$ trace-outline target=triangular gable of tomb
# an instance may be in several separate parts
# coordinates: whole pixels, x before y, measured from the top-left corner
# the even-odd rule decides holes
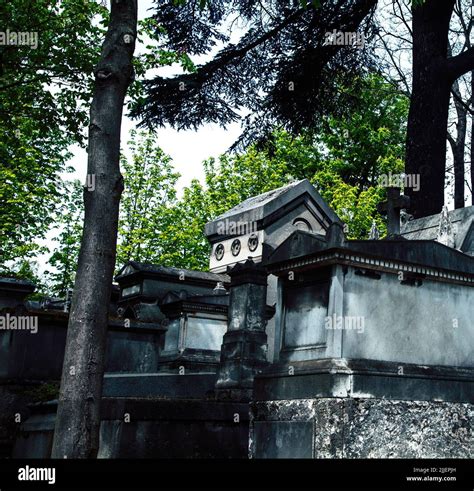
[[[248,199],[233,208],[206,225],[205,232],[212,246],[210,262],[210,270],[214,272],[225,272],[227,267],[251,258],[257,262],[261,261],[269,252],[277,247],[290,235],[296,230],[304,230],[319,234],[324,236],[332,223],[342,223],[334,211],[330,208],[315,188],[308,180],[304,179]]]
[[[326,231],[332,222],[340,222],[339,218],[336,214],[327,204],[315,188],[307,179],[304,179],[290,184],[247,199],[207,224],[206,223],[205,232],[208,238],[212,241],[213,236],[219,234],[218,229],[218,225],[226,220],[257,223],[258,228],[266,228],[271,224],[303,202]]]

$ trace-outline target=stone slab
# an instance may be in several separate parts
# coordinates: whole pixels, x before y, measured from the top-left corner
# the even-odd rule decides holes
[[[312,448],[313,426],[312,422],[300,421],[295,422],[279,421],[256,421],[254,424],[254,436],[256,444],[255,451],[259,458],[312,458]]]
[[[99,458],[246,458],[248,454],[248,427],[249,421],[248,404],[197,400],[173,400],[142,398],[104,398],[102,401]],[[35,413],[21,426],[21,434],[17,437],[13,458],[48,458],[51,450],[55,413],[57,408],[56,403],[47,403],[34,408]]]
[[[171,373],[113,374],[109,373],[104,376],[103,397],[157,397],[180,398],[201,398],[210,396],[212,394],[216,380],[216,373],[185,374]]]

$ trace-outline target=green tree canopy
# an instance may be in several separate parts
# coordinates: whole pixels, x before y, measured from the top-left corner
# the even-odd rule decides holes
[[[78,258],[83,227],[84,213],[83,198],[83,187],[79,180],[67,181],[62,184],[62,196],[64,197],[58,210],[55,214],[54,221],[54,227],[57,233],[52,240],[57,244],[47,263],[53,268],[45,274],[48,281],[50,293],[60,296],[65,296],[68,290],[73,288]]]
[[[88,118],[88,104],[91,92],[91,76],[101,42],[104,18],[107,9],[93,0],[67,0],[60,2],[49,0],[13,0],[5,3],[0,10],[0,26],[9,33],[28,33],[29,44],[13,44],[9,41],[0,48],[0,210],[0,268],[7,271],[9,261],[30,257],[40,250],[35,239],[43,237],[52,223],[53,211],[58,204],[61,188],[57,181],[58,175],[67,169],[66,163],[70,156],[68,147],[75,142],[83,145]]]
[[[108,9],[98,0],[34,0],[9,0],[0,8],[0,23],[2,31],[27,34],[34,43],[18,45],[0,45],[0,272],[10,274],[18,269],[21,262],[46,250],[37,244],[55,224],[56,212],[60,209],[63,190],[59,175],[71,169],[66,165],[71,156],[70,148],[74,143],[85,147],[85,133],[88,126],[94,68],[97,62],[108,21]],[[194,71],[194,66],[186,54],[160,48],[157,42],[163,31],[154,19],[146,18],[139,23],[138,39],[141,44],[140,52],[134,59],[135,79],[130,89],[129,103],[143,99],[143,80],[148,70],[178,62],[185,71]]]
[[[346,231],[349,238],[367,238],[374,219],[383,236],[386,231],[384,220],[376,211],[377,204],[385,198],[385,189],[378,185],[378,179],[381,174],[402,172],[408,105],[407,97],[377,74],[365,76],[361,83],[363,90],[357,92],[347,89],[349,97],[357,98],[357,109],[347,117],[339,118],[328,116],[317,129],[294,136],[282,129],[276,129],[265,143],[253,144],[244,153],[228,154],[204,162],[205,180],[204,184],[194,181],[174,209],[176,218],[172,222],[172,228],[166,235],[170,241],[165,250],[171,251],[172,266],[208,268],[209,246],[203,234],[205,224],[227,210],[248,198],[284,185],[295,179],[307,178],[314,184],[327,202],[347,225]]]
[[[376,204],[385,198],[385,189],[378,185],[378,177],[387,172],[402,172],[408,102],[406,97],[378,75],[370,75],[363,80],[364,92],[348,94],[358,98],[358,110],[346,118],[327,117],[318,129],[295,136],[280,128],[275,129],[267,142],[251,145],[245,152],[223,154],[218,159],[210,158],[204,162],[204,183],[194,179],[178,198],[176,187],[179,176],[173,169],[171,159],[159,147],[159,139],[152,133],[132,131],[128,145],[131,157],[122,156],[122,165],[125,181],[120,213],[117,270],[129,259],[191,269],[207,269],[210,249],[204,233],[205,224],[245,199],[287,184],[293,180],[307,178],[314,184],[327,202],[347,225],[347,235],[351,238],[366,238],[374,219],[383,235],[385,231],[384,219],[376,213]],[[78,209],[71,202],[62,213],[66,220],[63,224],[64,233],[59,235],[59,248],[53,257],[60,272],[55,281],[62,289],[61,278],[70,278],[68,258],[73,258],[77,250],[71,247],[70,241],[73,235],[78,240],[78,231],[66,223],[69,219],[69,211]],[[69,199],[74,200],[74,193],[68,192]]]
[[[176,203],[176,183],[180,175],[173,170],[170,157],[159,148],[156,137],[150,133],[132,131],[128,145],[131,152],[131,160],[122,155],[121,164],[125,186],[121,202],[119,225],[119,235],[117,253],[117,266],[129,260],[151,262],[159,260],[164,251],[161,239],[163,230],[171,226],[169,208]]]

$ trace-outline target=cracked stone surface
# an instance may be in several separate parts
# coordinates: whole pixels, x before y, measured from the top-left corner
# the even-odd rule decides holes
[[[295,456],[313,458],[472,458],[474,454],[474,404],[460,403],[372,399],[322,398],[257,402],[251,404],[251,415],[249,455],[254,458],[262,458],[284,456]],[[302,448],[302,444],[309,445],[306,431],[312,431],[312,448]],[[295,431],[290,431],[292,423]],[[287,440],[282,442],[282,435]]]

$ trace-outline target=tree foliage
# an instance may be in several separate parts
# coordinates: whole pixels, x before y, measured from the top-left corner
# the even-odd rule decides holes
[[[60,2],[49,0],[37,0],[33,2],[14,0],[3,4],[0,13],[0,23],[5,31],[35,33],[39,36],[37,45],[0,45],[0,210],[0,264],[4,271],[16,266],[7,266],[8,262],[33,256],[40,249],[34,240],[43,237],[52,223],[53,212],[59,201],[60,189],[57,179],[60,173],[66,170],[70,144],[84,142],[83,129],[87,126],[88,116],[87,104],[91,93],[91,75],[102,36],[105,8],[93,0],[67,0]]]
[[[250,197],[287,184],[293,180],[307,178],[314,184],[327,202],[347,225],[347,237],[352,238],[367,238],[374,219],[382,235],[387,231],[384,220],[376,211],[377,204],[385,198],[387,190],[379,185],[378,177],[385,173],[402,173],[408,103],[408,99],[391,84],[374,74],[364,78],[361,84],[364,88],[361,93],[350,95],[358,98],[357,110],[347,118],[326,117],[319,131],[308,132],[295,136],[282,129],[276,129],[265,143],[253,144],[245,152],[221,155],[219,159],[210,159],[204,162],[205,181],[202,185],[196,181],[187,189],[175,209],[176,219],[166,236],[170,238],[169,246],[165,249],[172,252],[173,264],[185,267],[208,268],[209,246],[203,233],[205,223]]]
[[[47,263],[52,267],[51,271],[47,271],[46,275],[51,293],[61,297],[65,296],[69,289],[73,289],[83,227],[84,214],[83,197],[83,187],[79,180],[62,182],[62,194],[63,198],[59,209],[54,218],[54,226],[58,234],[54,236],[53,240],[57,245],[54,250]]]
[[[198,1],[181,2],[169,1],[157,2],[155,18],[166,32],[161,41],[163,47],[196,56],[211,55],[211,60],[197,67],[193,73],[167,78],[156,76],[146,83],[147,97],[133,108],[132,114],[142,119],[144,124],[154,128],[169,123],[178,129],[195,128],[204,123],[215,122],[224,125],[240,119],[242,109],[252,111],[247,120],[247,130],[241,143],[246,144],[270,133],[275,124],[294,130],[316,126],[323,114],[342,113],[351,106],[351,100],[339,88],[355,81],[364,68],[371,64],[370,50],[352,46],[327,44],[327,31],[355,32],[359,29],[368,41],[372,36],[372,16],[377,0],[325,0],[319,5],[309,2],[278,0],[262,3],[249,0],[207,0],[203,9]],[[236,44],[230,42],[229,28],[238,20],[244,34]],[[213,51],[224,45],[213,57]]]
[[[171,217],[168,209],[176,203],[176,183],[180,175],[173,170],[170,157],[159,148],[154,134],[132,131],[128,144],[132,157],[128,159],[122,154],[121,163],[122,171],[124,175],[124,190],[121,202],[119,226],[119,235],[117,255],[117,264],[120,265],[131,259],[138,261],[152,262],[159,261],[163,251],[161,232],[170,226]]]
[[[57,212],[60,208],[63,190],[60,175],[70,169],[67,163],[72,155],[70,149],[73,144],[85,145],[85,132],[89,122],[89,107],[91,102],[93,73],[108,22],[108,9],[97,0],[36,0],[32,2],[24,0],[11,0],[0,8],[0,25],[12,32],[37,33],[38,46],[0,46],[0,210],[0,271],[10,274],[18,270],[20,262],[46,251],[37,244],[55,224]],[[184,53],[163,49],[157,43],[163,31],[151,17],[139,22],[139,41],[143,46],[133,62],[136,76],[129,90],[129,102],[143,99],[143,80],[149,70],[179,62],[184,70],[192,71],[194,67],[189,57]]]
[[[361,81],[362,91],[357,93],[353,90],[350,96],[358,98],[357,110],[346,118],[326,117],[319,130],[293,135],[282,128],[276,128],[266,142],[254,143],[245,151],[221,155],[218,159],[210,158],[203,163],[205,176],[204,183],[194,180],[178,198],[176,187],[179,175],[173,171],[171,160],[158,146],[159,141],[154,134],[132,132],[129,143],[131,158],[122,157],[125,185],[122,199],[119,229],[117,269],[130,259],[190,269],[207,269],[210,248],[204,233],[205,224],[247,198],[287,184],[293,180],[308,178],[318,189],[323,197],[348,226],[347,235],[351,238],[366,238],[374,219],[383,235],[385,231],[384,219],[376,212],[376,205],[385,198],[385,189],[378,185],[378,177],[383,174],[402,172],[408,103],[407,97],[379,75],[373,74]]]

